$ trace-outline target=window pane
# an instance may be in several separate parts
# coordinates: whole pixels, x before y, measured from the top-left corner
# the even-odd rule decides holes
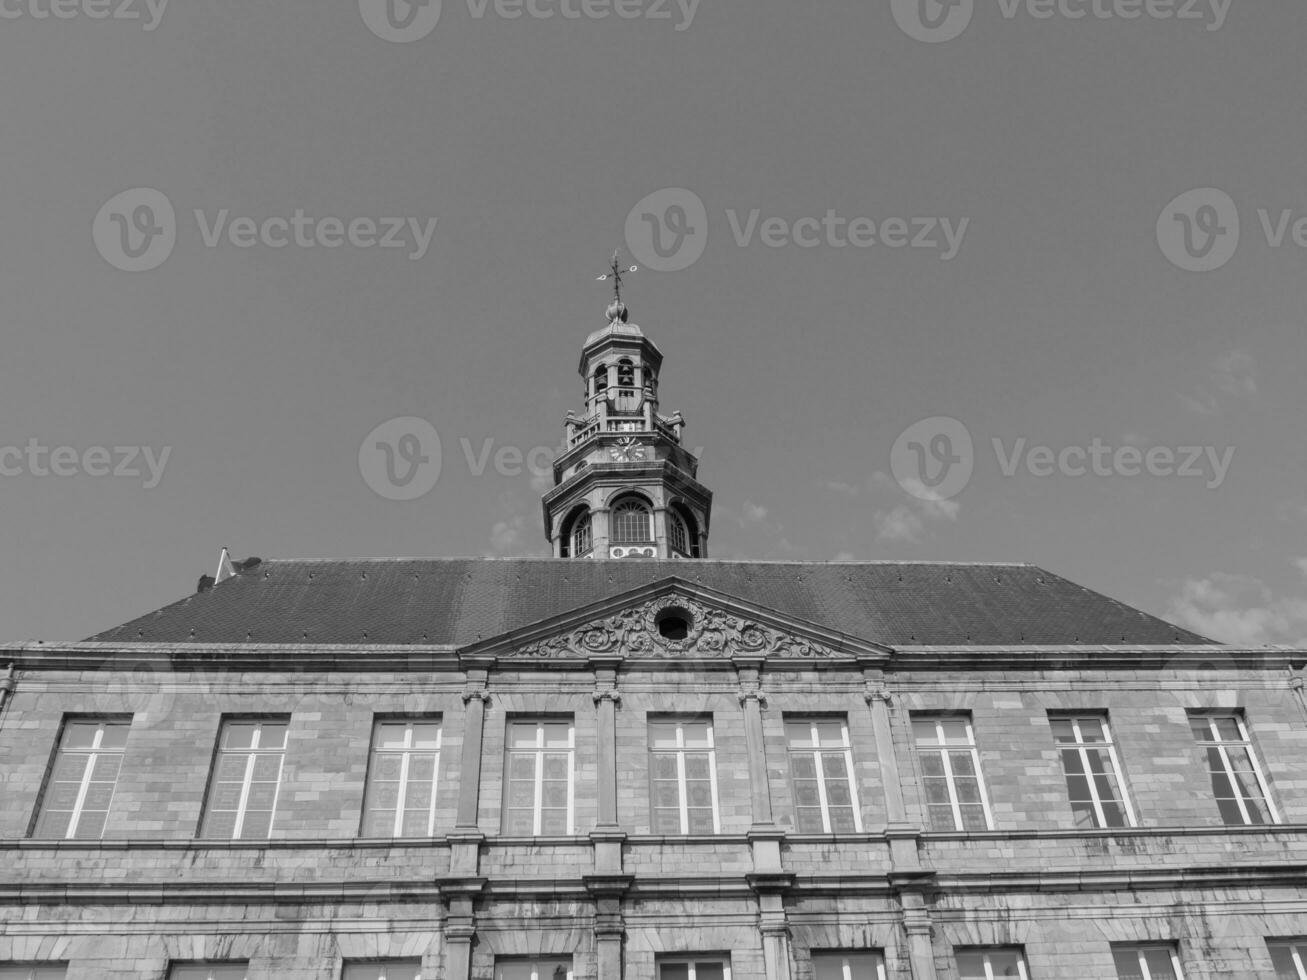
[[[344,968],[342,980],[421,980],[421,959],[402,960],[378,961],[362,963],[347,963]]]
[[[1307,943],[1267,943],[1276,975],[1276,980],[1304,980],[1304,974],[1300,972],[1294,958],[1296,952],[1299,962],[1307,966]]]
[[[169,973],[169,980],[246,980],[247,963],[234,963],[173,964]]]

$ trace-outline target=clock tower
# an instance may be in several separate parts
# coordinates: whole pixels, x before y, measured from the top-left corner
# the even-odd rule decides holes
[[[545,533],[557,558],[635,558],[692,559],[706,557],[712,493],[696,480],[699,459],[682,446],[683,419],[679,412],[667,417],[660,413],[658,387],[663,355],[637,324],[629,323],[629,312],[620,295],[621,273],[613,262],[614,298],[606,311],[607,325],[590,334],[581,351],[579,371],[584,383],[585,405],[580,417],[570,411],[565,420],[565,449],[553,464],[554,487],[542,498]]]

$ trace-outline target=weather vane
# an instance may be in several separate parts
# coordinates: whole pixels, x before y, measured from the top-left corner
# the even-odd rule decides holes
[[[619,263],[619,251],[615,250],[611,262],[610,271],[598,277],[596,281],[607,281],[611,279],[613,283],[616,302],[621,302],[621,288],[624,274],[633,273],[638,270],[638,266],[633,265],[624,270]]]

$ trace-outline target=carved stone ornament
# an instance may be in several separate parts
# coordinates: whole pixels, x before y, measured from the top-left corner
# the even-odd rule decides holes
[[[823,645],[682,597],[669,595],[586,624],[563,634],[528,643],[512,651],[509,656],[539,658],[585,658],[597,654],[643,657],[707,656],[725,658],[737,654],[787,658],[819,658],[836,656],[835,651]],[[683,639],[669,639],[659,631],[660,616],[666,609],[687,613],[688,629]]]

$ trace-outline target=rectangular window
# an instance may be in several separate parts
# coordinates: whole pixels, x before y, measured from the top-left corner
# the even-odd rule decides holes
[[[442,735],[439,718],[378,720],[374,724],[372,750],[364,808],[363,837],[424,837],[434,835],[436,786]]]
[[[1069,799],[1077,827],[1107,828],[1136,825],[1136,821],[1122,778],[1117,752],[1105,714],[1050,716],[1050,725],[1059,750],[1068,787]]]
[[[850,737],[846,721],[836,718],[786,718],[785,725],[798,831],[805,833],[861,832],[860,816],[854,782]]]
[[[248,963],[228,961],[226,962],[209,962],[182,964],[173,964],[170,968],[168,976],[169,980],[246,980]]]
[[[730,980],[731,975],[729,959],[718,956],[713,957],[690,957],[660,958],[657,963],[657,980]]]
[[[224,722],[220,733],[219,750],[215,759],[201,832],[201,837],[224,839],[266,839],[270,837],[284,759],[289,718],[281,718],[260,720],[235,720]]]
[[[568,835],[573,833],[574,775],[574,727],[571,720],[540,719],[509,722],[507,736],[503,817],[503,833],[510,835]]]
[[[102,837],[121,765],[131,719],[84,719],[65,722],[55,761],[43,792],[40,813],[32,835],[38,838],[79,839],[98,839]]]
[[[1243,718],[1237,714],[1195,714],[1189,716],[1191,729],[1198,744],[1204,751],[1216,801],[1226,825],[1279,823],[1279,818],[1251,743]]]
[[[573,980],[571,957],[547,958],[515,958],[495,958],[494,980]]]
[[[421,980],[421,959],[395,959],[391,960],[345,963],[342,980]]]
[[[664,719],[650,719],[649,730],[652,813],[653,832],[660,834],[710,834],[719,832],[719,819],[713,727],[710,719]]]
[[[922,773],[926,805],[932,829],[943,831],[970,830],[990,830],[993,826],[971,720],[967,714],[914,716],[912,722],[917,751]]]
[[[62,963],[53,963],[6,964],[0,963],[0,980],[64,980],[68,964]]]
[[[1029,980],[1023,953],[1017,949],[977,949],[957,952],[958,971],[961,980],[1004,980],[1011,977],[1015,980]]]
[[[1307,940],[1291,940],[1267,941],[1277,980],[1307,980]]]
[[[1113,953],[1119,980],[1184,980],[1177,950],[1173,945],[1154,944],[1148,945],[1113,947]]]
[[[885,964],[882,955],[875,951],[811,951],[814,980],[886,980]]]

